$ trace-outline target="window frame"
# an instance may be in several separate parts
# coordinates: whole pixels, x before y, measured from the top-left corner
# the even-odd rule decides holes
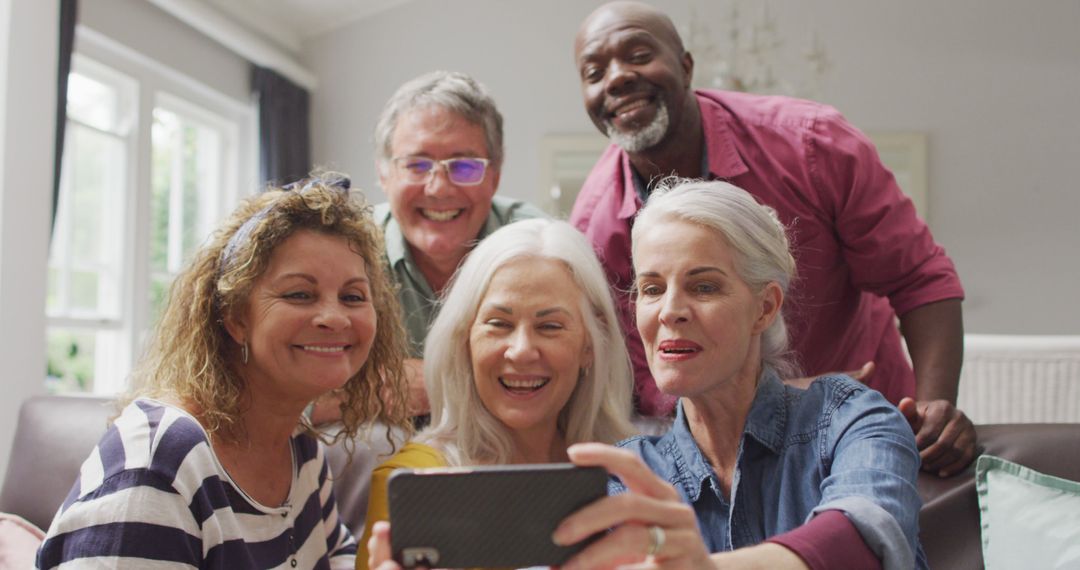
[[[96,79],[98,67],[132,79],[135,83],[134,112],[126,134],[125,188],[122,237],[120,299],[118,319],[57,317],[46,314],[46,329],[57,327],[95,331],[113,330],[118,332],[118,346],[112,348],[108,362],[95,362],[94,381],[90,393],[113,396],[127,389],[130,374],[149,330],[151,273],[150,258],[152,163],[152,129],[154,108],[162,108],[221,131],[223,136],[222,178],[215,208],[215,218],[220,221],[246,195],[258,188],[257,151],[257,110],[255,100],[238,101],[80,24],[77,28],[72,69]],[[95,73],[84,73],[94,67]]]

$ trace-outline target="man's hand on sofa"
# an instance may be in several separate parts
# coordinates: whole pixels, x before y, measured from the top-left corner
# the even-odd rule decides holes
[[[915,435],[922,462],[922,470],[936,474],[940,477],[947,477],[963,471],[974,460],[976,437],[974,426],[964,413],[946,400],[917,401],[912,398],[903,398],[898,407],[911,425]]]

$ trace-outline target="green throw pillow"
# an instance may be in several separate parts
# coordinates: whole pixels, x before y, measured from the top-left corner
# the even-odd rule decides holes
[[[1080,569],[1080,483],[1044,474],[1018,464],[991,455],[984,455],[978,458],[976,469],[976,481],[980,510],[982,543],[985,566],[988,570],[1027,568],[1054,569],[1065,568]]]

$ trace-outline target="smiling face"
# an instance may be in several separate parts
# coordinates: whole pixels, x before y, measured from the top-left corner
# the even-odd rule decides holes
[[[591,364],[591,353],[580,304],[583,295],[564,263],[549,259],[525,258],[508,262],[494,273],[470,330],[469,345],[475,385],[483,406],[519,437],[551,436],[556,430],[558,416],[567,403],[577,384],[580,369]]]
[[[657,146],[682,124],[687,106],[695,104],[690,88],[693,65],[690,55],[683,50],[676,31],[666,17],[645,6],[631,3],[617,3],[601,7],[584,22],[575,40],[575,59],[578,67],[586,110],[595,125],[615,143],[629,152],[640,152]]]
[[[650,369],[659,388],[667,394],[692,398],[748,382],[753,386],[761,366],[760,335],[777,316],[783,295],[776,283],[770,283],[760,292],[756,292],[737,274],[734,250],[720,233],[700,225],[668,218],[653,224],[633,246],[638,293],[636,305],[637,324],[643,340]]]
[[[301,408],[309,401],[326,392],[341,387],[358,372],[367,359],[376,331],[376,316],[364,259],[352,250],[346,238],[301,229],[273,249],[267,269],[254,283],[247,305],[225,321],[227,330],[236,342],[249,344],[249,362],[238,365],[251,393],[281,402],[296,403]]]
[[[437,262],[449,262],[455,266],[467,253],[469,243],[476,239],[489,215],[492,198],[498,186],[499,165],[489,164],[482,183],[474,186],[458,186],[451,183],[444,168],[437,168],[426,184],[408,183],[391,162],[380,165],[380,182],[388,197],[392,215],[400,225],[405,238],[417,256],[429,258]],[[490,158],[483,127],[469,122],[457,114],[440,106],[426,106],[411,109],[401,114],[391,137],[391,157],[422,157],[440,160],[459,157]]]

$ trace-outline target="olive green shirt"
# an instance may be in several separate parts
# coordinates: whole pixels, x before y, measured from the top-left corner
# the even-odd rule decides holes
[[[388,203],[382,203],[374,207],[374,220],[383,228],[385,243],[385,259],[388,269],[398,288],[398,296],[410,342],[410,356],[422,359],[426,335],[438,312],[436,295],[416,264],[398,222],[392,217]],[[549,216],[545,212],[526,202],[496,196],[492,198],[491,211],[477,238],[477,242],[501,227],[516,221]]]

